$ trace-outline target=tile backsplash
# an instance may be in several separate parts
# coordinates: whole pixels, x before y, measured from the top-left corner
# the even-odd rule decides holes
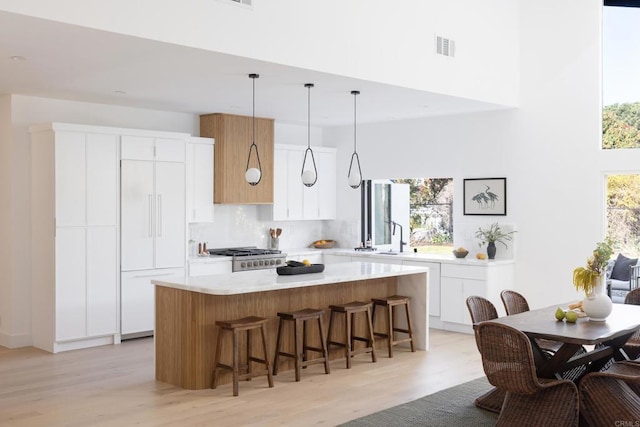
[[[255,205],[214,205],[214,222],[189,224],[189,239],[195,242],[195,246],[200,242],[206,242],[208,248],[255,246],[261,248],[269,248],[269,228],[282,228],[282,233],[279,240],[279,250],[306,248],[315,240],[326,239],[337,240],[340,247],[352,247],[358,239],[358,224],[348,224],[344,221],[274,221],[262,220],[259,209],[265,208]],[[190,253],[194,250],[192,246]]]

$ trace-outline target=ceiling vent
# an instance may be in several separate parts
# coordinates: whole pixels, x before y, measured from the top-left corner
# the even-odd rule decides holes
[[[455,41],[441,36],[436,36],[436,54],[449,57],[455,57]]]

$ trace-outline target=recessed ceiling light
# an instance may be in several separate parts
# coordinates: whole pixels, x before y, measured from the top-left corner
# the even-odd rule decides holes
[[[127,92],[121,90],[118,90],[114,91],[115,94],[124,95],[128,94],[127,93]]]
[[[15,55],[17,56],[10,56],[9,58],[13,61],[26,61],[27,59],[27,58],[23,56],[19,56]]]

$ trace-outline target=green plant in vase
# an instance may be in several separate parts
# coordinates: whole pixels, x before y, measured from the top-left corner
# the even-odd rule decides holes
[[[592,294],[597,286],[600,282],[602,276],[605,272],[607,264],[613,252],[610,240],[606,240],[602,242],[598,242],[592,256],[588,258],[586,267],[578,267],[573,270],[573,283],[577,291],[583,291],[587,297]]]
[[[512,236],[516,231],[512,231],[506,232],[501,229],[498,222],[491,224],[489,228],[485,228],[479,227],[474,236],[479,239],[479,246],[481,247],[485,244],[487,244],[487,252],[489,260],[495,258],[496,247],[494,243],[498,242],[502,244],[508,249],[508,246],[506,242],[512,240]]]

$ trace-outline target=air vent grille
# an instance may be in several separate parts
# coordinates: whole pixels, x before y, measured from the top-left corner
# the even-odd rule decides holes
[[[455,41],[441,36],[436,36],[436,54],[449,57],[455,57]]]

